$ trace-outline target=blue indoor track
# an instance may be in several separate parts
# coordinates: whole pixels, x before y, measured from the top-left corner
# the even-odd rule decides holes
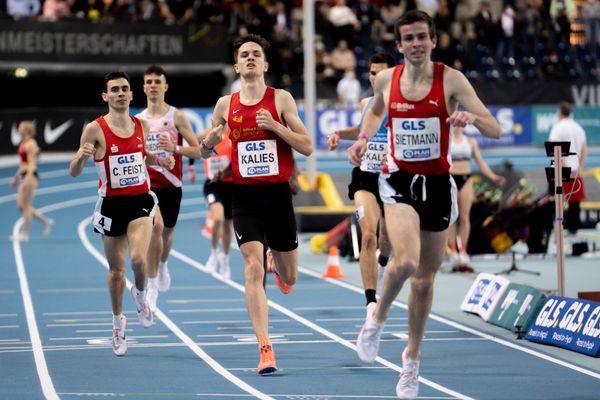
[[[0,399],[16,399],[120,397],[128,399],[393,399],[401,365],[399,358],[406,340],[407,314],[405,303],[398,301],[392,310],[383,335],[379,356],[375,364],[363,364],[356,355],[355,342],[365,316],[364,296],[357,275],[358,263],[350,264],[353,271],[346,280],[321,279],[327,256],[311,255],[307,241],[301,239],[299,280],[293,292],[286,296],[280,293],[269,275],[266,283],[270,309],[270,332],[280,370],[272,376],[257,376],[258,348],[245,306],[242,258],[236,247],[231,253],[232,280],[205,272],[203,263],[209,257],[210,243],[201,233],[207,209],[202,194],[202,184],[185,182],[182,206],[169,263],[172,281],[171,291],[159,294],[156,324],[147,330],[139,326],[130,293],[124,293],[124,309],[129,321],[127,331],[129,350],[125,357],[115,357],[110,346],[112,323],[107,285],[107,267],[99,235],[90,227],[91,215],[97,196],[97,173],[90,163],[78,179],[69,177],[67,161],[40,164],[40,183],[33,205],[56,221],[50,236],[44,237],[39,222],[33,221],[29,242],[12,242],[8,239],[22,223],[15,205],[15,190],[8,185],[16,166],[0,167],[0,239]],[[545,348],[491,333],[478,323],[466,324],[448,315],[433,313],[427,326],[422,351],[419,399],[600,399],[600,361],[582,355],[548,352]],[[133,277],[128,265],[128,286]],[[465,296],[462,288],[455,298]]]

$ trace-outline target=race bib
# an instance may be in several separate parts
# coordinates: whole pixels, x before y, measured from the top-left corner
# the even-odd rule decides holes
[[[238,164],[240,173],[242,177],[247,177],[270,176],[279,174],[277,151],[277,144],[276,140],[258,140],[254,141],[238,142]]]
[[[436,159],[440,157],[441,147],[440,141],[441,137],[440,121],[438,117],[433,117],[429,118],[394,118],[392,122],[393,129],[394,151],[393,157],[399,161],[412,162],[423,161]]]
[[[387,141],[374,141],[375,137],[367,143],[367,150],[362,160],[360,168],[362,171],[374,173],[379,173],[383,167],[388,148],[387,147]]]
[[[207,166],[208,168],[207,175],[209,179],[213,179],[217,173],[224,171],[228,167],[230,163],[228,156],[215,156],[207,159]]]
[[[109,169],[111,185],[112,188],[119,188],[137,186],[146,183],[146,167],[144,163],[144,159],[141,152],[137,152],[135,153],[109,156]]]
[[[103,215],[99,212],[94,212],[93,217],[92,224],[100,233],[109,232],[111,231],[112,221],[112,219]]]
[[[149,132],[147,136],[146,143],[146,151],[156,156],[163,157],[168,157],[171,153],[166,151],[159,148],[159,140],[162,134],[168,136],[170,133],[163,131],[159,132]]]

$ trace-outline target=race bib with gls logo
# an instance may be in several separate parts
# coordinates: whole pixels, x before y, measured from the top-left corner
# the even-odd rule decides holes
[[[119,155],[109,156],[109,169],[112,188],[118,188],[142,185],[146,180],[146,168],[143,157],[141,152],[135,152],[137,153]]]
[[[398,160],[408,162],[412,162],[430,160],[436,159],[440,157],[440,140],[441,132],[439,118],[433,117],[431,118],[394,118],[392,122],[393,129],[394,151],[394,157]]]
[[[238,142],[238,164],[240,173],[242,177],[250,177],[279,175],[277,151],[277,145],[276,140],[257,140],[255,141]]]
[[[146,139],[146,151],[156,156],[162,157],[166,157],[171,154],[165,150],[161,150],[159,146],[159,140],[162,134],[168,137],[169,133],[165,131],[163,132],[149,132]]]

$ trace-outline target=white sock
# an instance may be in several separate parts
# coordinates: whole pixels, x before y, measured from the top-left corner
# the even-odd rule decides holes
[[[167,266],[168,260],[166,261],[160,261],[159,264],[159,269],[167,268]]]
[[[158,279],[157,277],[152,278],[148,277],[148,284],[149,288],[150,286],[155,288],[157,287],[157,283]]]
[[[140,291],[134,285],[134,294],[138,303],[141,303],[144,298],[145,298],[146,290]]]
[[[125,322],[125,317],[123,313],[122,313],[118,315],[113,315],[113,326],[116,327],[122,327]]]
[[[218,248],[211,248],[211,256],[216,256],[218,252]]]

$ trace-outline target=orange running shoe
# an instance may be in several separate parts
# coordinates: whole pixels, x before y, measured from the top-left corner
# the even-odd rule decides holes
[[[277,285],[280,291],[284,294],[288,294],[293,290],[294,286],[293,284],[291,285],[286,284],[280,277],[278,273],[279,272],[273,271],[274,278]]]
[[[258,374],[262,375],[269,374],[273,373],[277,371],[277,367],[275,359],[274,351],[270,345],[263,345],[260,350],[260,360],[258,366]]]

